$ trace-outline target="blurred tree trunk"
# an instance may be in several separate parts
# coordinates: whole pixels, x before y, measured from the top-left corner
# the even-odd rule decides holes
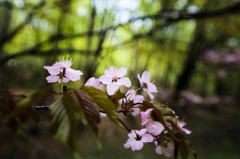
[[[206,23],[197,22],[196,30],[195,31],[195,35],[188,51],[186,56],[187,56],[185,64],[182,72],[179,76],[176,84],[174,98],[176,100],[178,99],[180,91],[187,88],[187,87],[190,82],[192,76],[195,70],[197,61],[198,61],[200,56],[205,52],[208,47],[207,46],[207,40],[205,36],[204,37],[205,33],[204,24]]]

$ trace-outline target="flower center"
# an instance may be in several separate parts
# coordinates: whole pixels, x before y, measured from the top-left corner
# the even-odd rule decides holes
[[[136,138],[137,142],[138,140],[142,140],[140,139],[143,137],[138,134],[136,134]]]
[[[119,77],[115,76],[112,78],[112,82],[117,82],[118,78]]]
[[[143,82],[142,85],[143,88],[147,88],[147,83]]]

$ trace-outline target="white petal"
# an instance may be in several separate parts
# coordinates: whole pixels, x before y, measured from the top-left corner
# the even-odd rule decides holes
[[[108,116],[104,113],[100,112],[100,117],[104,118]]]
[[[128,135],[129,138],[136,138],[136,133],[134,132],[139,130],[136,130],[134,131],[133,129]]]
[[[141,79],[139,74],[137,74],[138,79],[140,83],[141,86],[142,84],[142,79]]]
[[[126,97],[131,101],[133,101],[135,97],[136,92],[134,90],[130,90],[126,93]]]
[[[143,143],[140,141],[137,141],[133,142],[131,146],[133,151],[137,150],[137,151],[142,149],[143,147]]]
[[[154,97],[151,92],[147,90],[147,92],[149,96],[151,99],[152,101],[154,98]]]
[[[118,77],[122,77],[126,75],[127,71],[127,67],[121,67],[123,68],[119,68],[119,70],[116,70],[116,76]]]
[[[109,68],[105,70],[105,76],[106,76],[111,78],[115,76],[115,70],[113,66],[110,66]]]
[[[85,86],[93,86],[96,80],[94,77],[90,77],[92,78],[89,78],[85,84]]]
[[[80,80],[80,76],[84,74],[79,70],[75,70],[70,68],[66,68],[65,73],[66,78],[67,78],[72,81],[75,81]]]
[[[127,142],[124,144],[124,148],[130,148],[132,144],[132,143],[136,140],[132,138],[128,138]]]
[[[44,66],[43,68],[47,70],[48,71],[50,75],[58,75],[59,74],[61,69],[59,68],[61,67],[51,66]]]
[[[146,127],[147,127],[147,131],[155,136],[159,135],[160,134],[161,134],[164,129],[164,127],[161,123],[156,121],[153,121],[149,123]]]
[[[69,79],[64,77],[63,78],[62,82],[65,83],[69,82]],[[61,83],[61,79],[60,78],[59,83]]]
[[[131,86],[131,82],[129,78],[125,77],[122,78],[117,81],[117,85],[119,86],[123,85],[127,87],[130,87]]]
[[[188,134],[188,135],[192,133],[191,131],[185,128],[182,128],[183,131],[187,134]]]
[[[89,78],[85,84],[85,86],[92,86],[98,89],[101,89],[102,87],[101,83],[99,79],[94,79],[96,78],[93,77]]]
[[[144,96],[140,95],[136,95],[134,99],[133,103],[143,103],[144,99]]]
[[[164,155],[167,157],[171,157],[173,155],[175,146],[174,147],[174,142],[172,141],[170,141],[165,149],[164,147],[163,149]]]
[[[141,139],[141,141],[145,143],[146,142],[153,142],[154,138],[149,134],[144,134]]]
[[[112,82],[112,78],[110,77],[108,77],[104,75],[103,75],[99,77],[99,80],[104,84],[110,84]]]
[[[145,129],[142,129],[136,132],[141,136],[144,135],[147,131],[147,129],[143,128]]]
[[[49,75],[51,76],[46,77],[47,82],[49,83],[53,83],[58,81],[59,80],[59,76]]]
[[[119,87],[116,82],[111,82],[111,83],[107,85],[107,91],[108,95],[114,95],[114,94],[119,88]]]
[[[142,82],[144,82],[148,84],[149,82],[150,84],[150,73],[146,71],[144,71],[142,75]]]
[[[159,146],[156,146],[155,152],[159,155],[162,155],[163,154],[161,145],[157,145]]]
[[[148,86],[148,90],[151,92],[158,92],[156,86],[154,84],[150,83],[148,83],[147,86]]]
[[[133,116],[135,116],[139,115],[140,111],[140,109],[138,108],[132,108],[133,112],[132,113]]]

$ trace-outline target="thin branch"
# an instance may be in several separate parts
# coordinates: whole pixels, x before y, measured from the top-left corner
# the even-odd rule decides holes
[[[0,66],[9,60],[17,57],[28,55],[32,56],[36,55],[41,56],[49,56],[50,53],[54,54],[58,54],[58,55],[63,53],[67,53],[66,52],[70,54],[73,53],[80,53],[84,54],[86,53],[90,54],[94,54],[94,51],[88,50],[83,50],[67,49],[57,49],[41,51],[41,50],[33,48],[34,49],[25,50],[16,54],[10,55],[6,57],[1,59],[0,62]]]
[[[122,120],[118,118],[118,120],[124,127],[128,132],[132,132],[131,131]]]

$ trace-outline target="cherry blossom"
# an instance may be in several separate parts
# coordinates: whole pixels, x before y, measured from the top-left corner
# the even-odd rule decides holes
[[[48,83],[58,82],[59,83],[64,82],[62,83],[67,83],[69,80],[74,81],[80,80],[80,76],[84,74],[79,70],[75,70],[70,68],[72,64],[72,61],[70,60],[63,60],[65,61],[56,62],[51,66],[44,66],[44,70],[45,68],[49,73],[50,75],[45,79],[49,82]]]
[[[128,138],[129,137],[127,141],[124,145],[124,148],[130,148],[131,146],[132,151],[137,151],[142,149],[144,144],[143,143],[149,142],[153,142],[153,138],[154,139],[150,134],[146,134],[147,130],[148,129],[142,129],[140,130],[133,130],[128,134]]]
[[[158,92],[156,86],[152,83],[150,81],[150,73],[146,71],[144,71],[141,77],[140,77],[139,73],[137,76],[139,80],[140,84],[143,88],[143,90],[147,92],[149,96],[153,101],[154,97],[152,93],[153,92]]]
[[[156,121],[152,121],[150,122],[146,125],[147,131],[155,136],[156,136],[162,133],[164,129],[164,126],[159,122]]]
[[[140,95],[136,95],[136,92],[133,90],[129,90],[126,94],[126,98],[123,98],[119,100],[120,105],[123,105],[124,103],[125,108],[130,109],[132,112],[133,110],[132,115],[137,116],[140,112],[139,105],[136,103],[143,103],[144,99],[144,96]],[[134,106],[133,108],[132,105],[134,104],[137,104],[135,105]]]
[[[174,151],[175,147],[174,141],[170,140],[172,141],[170,141],[162,147],[160,143],[156,142],[154,142],[156,146],[155,152],[159,155],[160,155],[164,154],[166,157],[170,157],[173,156]]]
[[[150,115],[153,109],[148,109],[144,112],[140,112],[142,121],[142,125],[146,125],[151,119]]]
[[[150,115],[153,110],[154,109],[148,109],[144,112],[140,112],[142,121],[142,125],[146,125],[147,131],[155,136],[157,136],[157,135],[161,134],[164,129],[164,127],[161,123],[157,121],[153,121]]]
[[[108,95],[112,95],[118,90],[121,85],[123,85],[127,87],[129,87],[131,86],[131,82],[129,78],[127,77],[123,77],[125,76],[127,72],[127,68],[125,67],[123,67],[119,69],[117,69],[112,66],[109,67],[109,68],[105,70],[105,75],[100,76],[99,80],[102,82],[102,83],[107,85],[107,91]]]
[[[99,79],[92,77],[90,78],[89,78],[85,84],[85,86],[92,86],[98,89],[102,89],[102,85]]]
[[[181,130],[187,134],[191,134],[191,131],[185,128],[183,128],[186,124],[186,123],[181,121],[177,121],[178,125]]]

